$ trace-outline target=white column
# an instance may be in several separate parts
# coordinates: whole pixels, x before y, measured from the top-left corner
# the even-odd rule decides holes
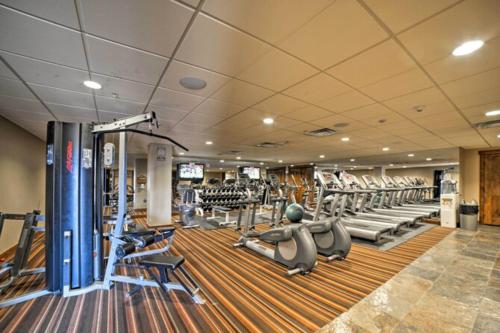
[[[147,213],[149,226],[160,226],[172,223],[171,214],[172,188],[172,146],[163,144],[151,144],[148,146],[147,175]]]
[[[144,182],[144,180],[147,180],[147,159],[135,159],[134,166],[134,192],[135,190],[134,198],[134,209],[147,209],[147,183]]]
[[[378,177],[385,176],[385,167],[383,166],[379,167],[374,167],[373,171],[373,175]]]

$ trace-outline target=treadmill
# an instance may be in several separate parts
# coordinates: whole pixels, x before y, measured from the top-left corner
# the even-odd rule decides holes
[[[417,208],[426,211],[432,212],[434,216],[438,215],[440,210],[438,207],[415,203],[416,202],[410,202],[410,198],[416,190],[421,188],[407,183],[405,178],[398,176],[391,177],[394,182],[402,188],[406,189],[402,196],[399,197],[397,204],[403,207]]]
[[[389,200],[387,204],[389,207],[393,207],[399,209],[397,210],[402,210],[419,213],[423,215],[427,218],[431,218],[432,216],[436,214],[436,210],[434,209],[429,210],[428,208],[412,207],[407,205],[403,205],[400,200],[405,196],[405,192],[409,190],[405,185],[396,183],[391,177],[387,176],[382,176],[381,178],[386,187],[395,189],[396,191],[389,196]]]
[[[391,193],[399,192],[399,189],[390,188],[382,187],[375,177],[368,175],[363,175],[362,178],[366,185],[369,189],[377,191],[377,196],[372,196],[371,200],[367,206],[367,211],[381,213],[385,215],[389,215],[413,218],[413,225],[422,220],[427,214],[400,209],[396,206],[394,207],[386,204],[386,198],[390,197]],[[376,199],[379,198],[377,205],[376,204]]]
[[[374,189],[365,189],[357,177],[344,171],[341,174],[340,180],[344,183],[344,189],[351,189],[357,192],[361,197],[358,208],[358,199],[355,194],[351,207],[351,209],[347,211],[353,215],[362,218],[372,219],[376,221],[380,221],[389,223],[393,223],[397,225],[398,231],[403,227],[408,227],[413,225],[423,217],[421,215],[407,214],[398,214],[398,212],[394,212],[386,214],[386,210],[381,209],[377,211],[371,211],[366,207],[366,203],[370,195],[372,200],[377,195],[377,191]]]
[[[431,208],[440,211],[440,207],[433,201],[426,201],[425,196],[426,198],[426,193],[430,193],[434,188],[434,186],[426,186],[425,183],[419,183],[418,179],[407,176],[401,178],[406,184],[414,189],[406,198],[407,202],[415,206]]]
[[[359,219],[354,217],[348,217],[344,216],[344,210],[346,206],[348,194],[353,196],[354,192],[349,190],[344,190],[341,183],[335,174],[322,170],[317,172],[318,180],[321,186],[320,190],[321,194],[318,198],[318,207],[321,207],[323,198],[333,195],[334,199],[331,203],[330,210],[333,217],[338,207],[338,217],[343,225],[344,225],[352,237],[355,237],[377,242],[393,233],[394,229],[394,225],[379,223],[363,219]]]

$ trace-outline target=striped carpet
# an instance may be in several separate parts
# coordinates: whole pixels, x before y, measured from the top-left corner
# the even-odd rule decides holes
[[[312,332],[326,324],[345,311],[393,276],[408,264],[449,234],[449,229],[436,227],[393,249],[383,252],[354,245],[346,261],[326,263],[322,261],[314,272],[307,276],[284,277],[284,267],[244,248],[234,249],[232,245],[238,237],[237,233],[229,229],[210,231],[195,229],[177,229],[172,253],[185,255],[186,261],[185,266],[202,286],[206,303],[202,305],[193,304],[188,296],[181,292],[172,292],[166,298],[155,288],[147,288],[130,298],[125,295],[131,288],[127,285],[119,285],[110,292],[98,291],[77,297],[67,298],[47,296],[8,308],[0,310],[0,332],[262,332]],[[43,277],[24,277],[1,298],[10,297],[31,290],[43,288]],[[30,267],[43,266],[43,238],[39,237],[35,242]],[[138,275],[132,270],[126,273]]]

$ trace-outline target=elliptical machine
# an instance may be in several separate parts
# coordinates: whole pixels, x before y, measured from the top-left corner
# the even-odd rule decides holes
[[[240,210],[237,222],[236,229],[241,231],[241,236],[234,247],[246,247],[254,251],[288,267],[286,275],[289,276],[299,273],[304,275],[310,273],[317,264],[317,253],[314,241],[308,229],[302,224],[296,224],[287,226],[275,227],[270,230],[262,232],[255,230],[255,222],[256,208],[261,201],[252,197],[252,192],[247,188],[248,199],[239,201]],[[259,244],[260,240],[274,245],[274,248],[267,247]],[[246,206],[246,213],[244,225],[242,223],[244,206]]]

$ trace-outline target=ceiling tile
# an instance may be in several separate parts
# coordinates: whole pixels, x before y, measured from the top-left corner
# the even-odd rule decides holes
[[[98,90],[94,90],[95,94],[114,98],[117,94],[117,98],[121,98],[142,103],[146,103],[153,91],[154,86],[132,81],[117,78],[98,74],[92,73],[92,80],[99,82],[102,86],[102,88]]]
[[[0,3],[47,20],[55,22],[72,28],[79,29],[78,19],[74,1],[48,0],[41,1],[23,0],[0,0]]]
[[[83,85],[83,81],[90,79],[87,71],[75,69],[66,66],[62,66],[43,61],[37,60],[22,56],[15,55],[10,53],[0,51],[0,54],[26,82],[54,87],[82,92],[91,92],[91,90]]]
[[[17,80],[17,78],[11,70],[1,61],[0,62],[0,77],[2,78],[6,78],[13,79]],[[3,55],[3,52],[0,52],[0,55]]]
[[[348,86],[333,78],[325,74],[321,73],[282,92],[286,95],[292,96],[311,103],[319,102],[353,90]]]
[[[99,111],[99,120],[102,122],[109,122],[129,116],[129,115],[122,113],[113,112]]]
[[[498,120],[500,121],[500,115],[493,117],[484,115],[487,111],[500,110],[500,99],[499,101],[472,107],[461,109],[462,113],[472,122],[475,123],[487,121]]]
[[[415,106],[424,106],[441,102],[445,101],[446,97],[436,88],[430,88],[424,90],[398,97],[388,100],[384,101],[384,104],[393,109],[397,111],[402,111],[415,110]]]
[[[197,67],[182,63],[178,61],[173,61],[169,66],[160,84],[160,86],[174,90],[202,96],[209,96],[227,82],[230,78],[224,75],[220,74]],[[179,82],[183,77],[194,77],[202,79],[206,82],[206,86],[203,89],[197,90],[188,89],[182,86]]]
[[[77,92],[44,86],[32,84],[30,86],[35,92],[45,103],[49,103],[60,104],[70,106],[81,107],[93,109],[95,112],[95,107],[93,98],[91,94],[85,94]]]
[[[370,126],[382,126],[386,124],[392,124],[390,123],[400,122],[405,120],[405,118],[404,118],[395,112],[389,111],[382,116],[362,119],[363,123],[364,123]]]
[[[500,36],[487,42],[480,52],[467,57],[456,57],[450,54],[449,56],[424,66],[427,71],[438,83],[447,82],[483,72],[500,66]]]
[[[199,96],[162,88],[158,88],[152,98],[151,103],[155,105],[184,110],[187,111],[191,111],[199,104],[203,101],[203,98]]]
[[[203,11],[208,13],[245,31],[271,43],[277,42],[296,30],[311,19],[334,1],[330,0],[319,0],[311,1],[307,0],[289,1],[275,0],[261,1],[245,0],[241,1],[225,0],[208,0],[203,7]],[[279,16],[279,20],[275,19]]]
[[[17,110],[27,112],[43,113],[47,111],[39,101],[34,99],[24,99],[6,96],[1,96],[0,101],[0,108],[7,110]]]
[[[210,98],[225,102],[240,105],[245,107],[256,103],[266,98],[274,93],[270,90],[253,85],[236,79],[233,79],[213,94]]]
[[[87,108],[83,107],[66,105],[47,103],[47,105],[60,121],[79,122],[88,122],[97,121],[97,114],[95,108]]]
[[[20,98],[29,99],[35,99],[35,97],[23,83],[17,79],[0,78],[0,95],[9,96]]]
[[[213,99],[206,99],[193,110],[194,112],[203,114],[210,115],[217,117],[227,117],[232,115],[244,109],[242,106],[221,102]]]
[[[472,106],[485,104],[497,101],[500,101],[500,88],[495,88],[493,89],[489,89],[484,91],[453,97],[453,101],[458,107],[463,108],[471,107]]]
[[[20,54],[77,68],[86,69],[86,65],[82,41],[79,33],[69,29],[35,18],[29,16],[0,6],[0,49]]]
[[[394,32],[398,32],[452,5],[459,0],[424,0],[412,1],[390,0],[378,1],[380,0],[365,0],[367,4],[386,25]]]
[[[100,39],[95,37],[87,36],[89,56],[90,67],[93,72],[124,79],[132,80],[149,84],[156,84],[167,62],[167,58],[162,57],[136,49]]]
[[[291,35],[278,44],[280,47],[314,65],[322,69],[329,67],[379,42],[388,37],[386,33],[369,14],[356,1],[346,0],[337,0],[334,4],[322,12],[296,32]],[[356,29],[351,28],[353,22],[356,22]]]
[[[173,1],[151,0],[145,2],[132,0],[87,0],[81,2],[83,23],[86,32],[144,50],[170,57],[194,11],[191,9]]]
[[[31,112],[16,110],[8,110],[0,108],[0,116],[4,117],[10,120],[15,122],[20,121],[26,121],[47,122],[55,119],[49,112]]]
[[[436,115],[432,115],[421,117],[413,120],[422,126],[430,128],[443,128],[458,124],[462,125],[465,121],[461,115],[458,112],[452,111],[450,112],[445,112],[441,113],[438,118]]]
[[[466,0],[444,12],[413,28],[405,32],[398,36],[402,42],[417,59],[419,61],[424,64],[449,56],[453,49],[466,41],[470,40],[481,39],[486,41],[500,35],[500,22],[498,19],[498,12],[500,12],[500,2],[495,0]]]
[[[184,40],[176,56],[176,58],[185,62],[231,76],[235,75],[247,67],[268,50],[269,46],[259,40],[230,27],[203,14],[199,14]]]
[[[188,115],[189,111],[183,110],[181,109],[171,108],[160,106],[150,104],[147,109],[147,113],[152,111],[156,113],[157,118],[161,120],[162,121],[171,121],[175,122],[179,121]]]
[[[388,40],[328,70],[330,74],[351,85],[358,88],[410,70],[416,66],[412,59],[407,55],[405,51],[401,48],[392,40]]]
[[[347,110],[354,109],[376,103],[372,99],[358,92],[353,90],[351,91],[317,103],[316,104],[323,107],[335,112],[342,112]]]
[[[479,101],[482,99],[475,96],[482,92],[493,89],[500,90],[500,68],[496,68],[496,69],[451,82],[440,85],[446,94],[452,98],[460,107],[473,106],[474,101]],[[492,96],[492,93],[488,93],[483,96],[485,97]]]
[[[329,112],[316,106],[310,105],[304,108],[294,111],[285,114],[286,117],[297,120],[303,121],[307,121],[311,122],[318,119],[327,117],[333,115]]]
[[[145,104],[117,99],[100,96],[95,96],[98,110],[100,111],[115,112],[125,114],[131,114],[133,115],[141,113],[145,109]]]
[[[282,114],[296,110],[304,107],[308,104],[301,101],[281,94],[277,94],[261,102],[254,106],[255,109],[257,109],[269,112],[272,114]]]
[[[383,80],[371,85],[361,88],[362,91],[374,99],[381,101],[403,95],[430,87],[433,85],[426,75],[419,69],[414,69]]]
[[[267,53],[256,62],[241,73],[236,76],[239,78],[261,86],[278,91],[282,90],[292,85],[309,77],[318,72],[317,70],[303,62],[277,49],[273,48],[270,52]]]
[[[207,128],[211,127],[220,122],[224,120],[226,118],[212,115],[204,114],[203,113],[191,112],[182,120],[182,123],[187,123],[199,126],[203,126]]]

